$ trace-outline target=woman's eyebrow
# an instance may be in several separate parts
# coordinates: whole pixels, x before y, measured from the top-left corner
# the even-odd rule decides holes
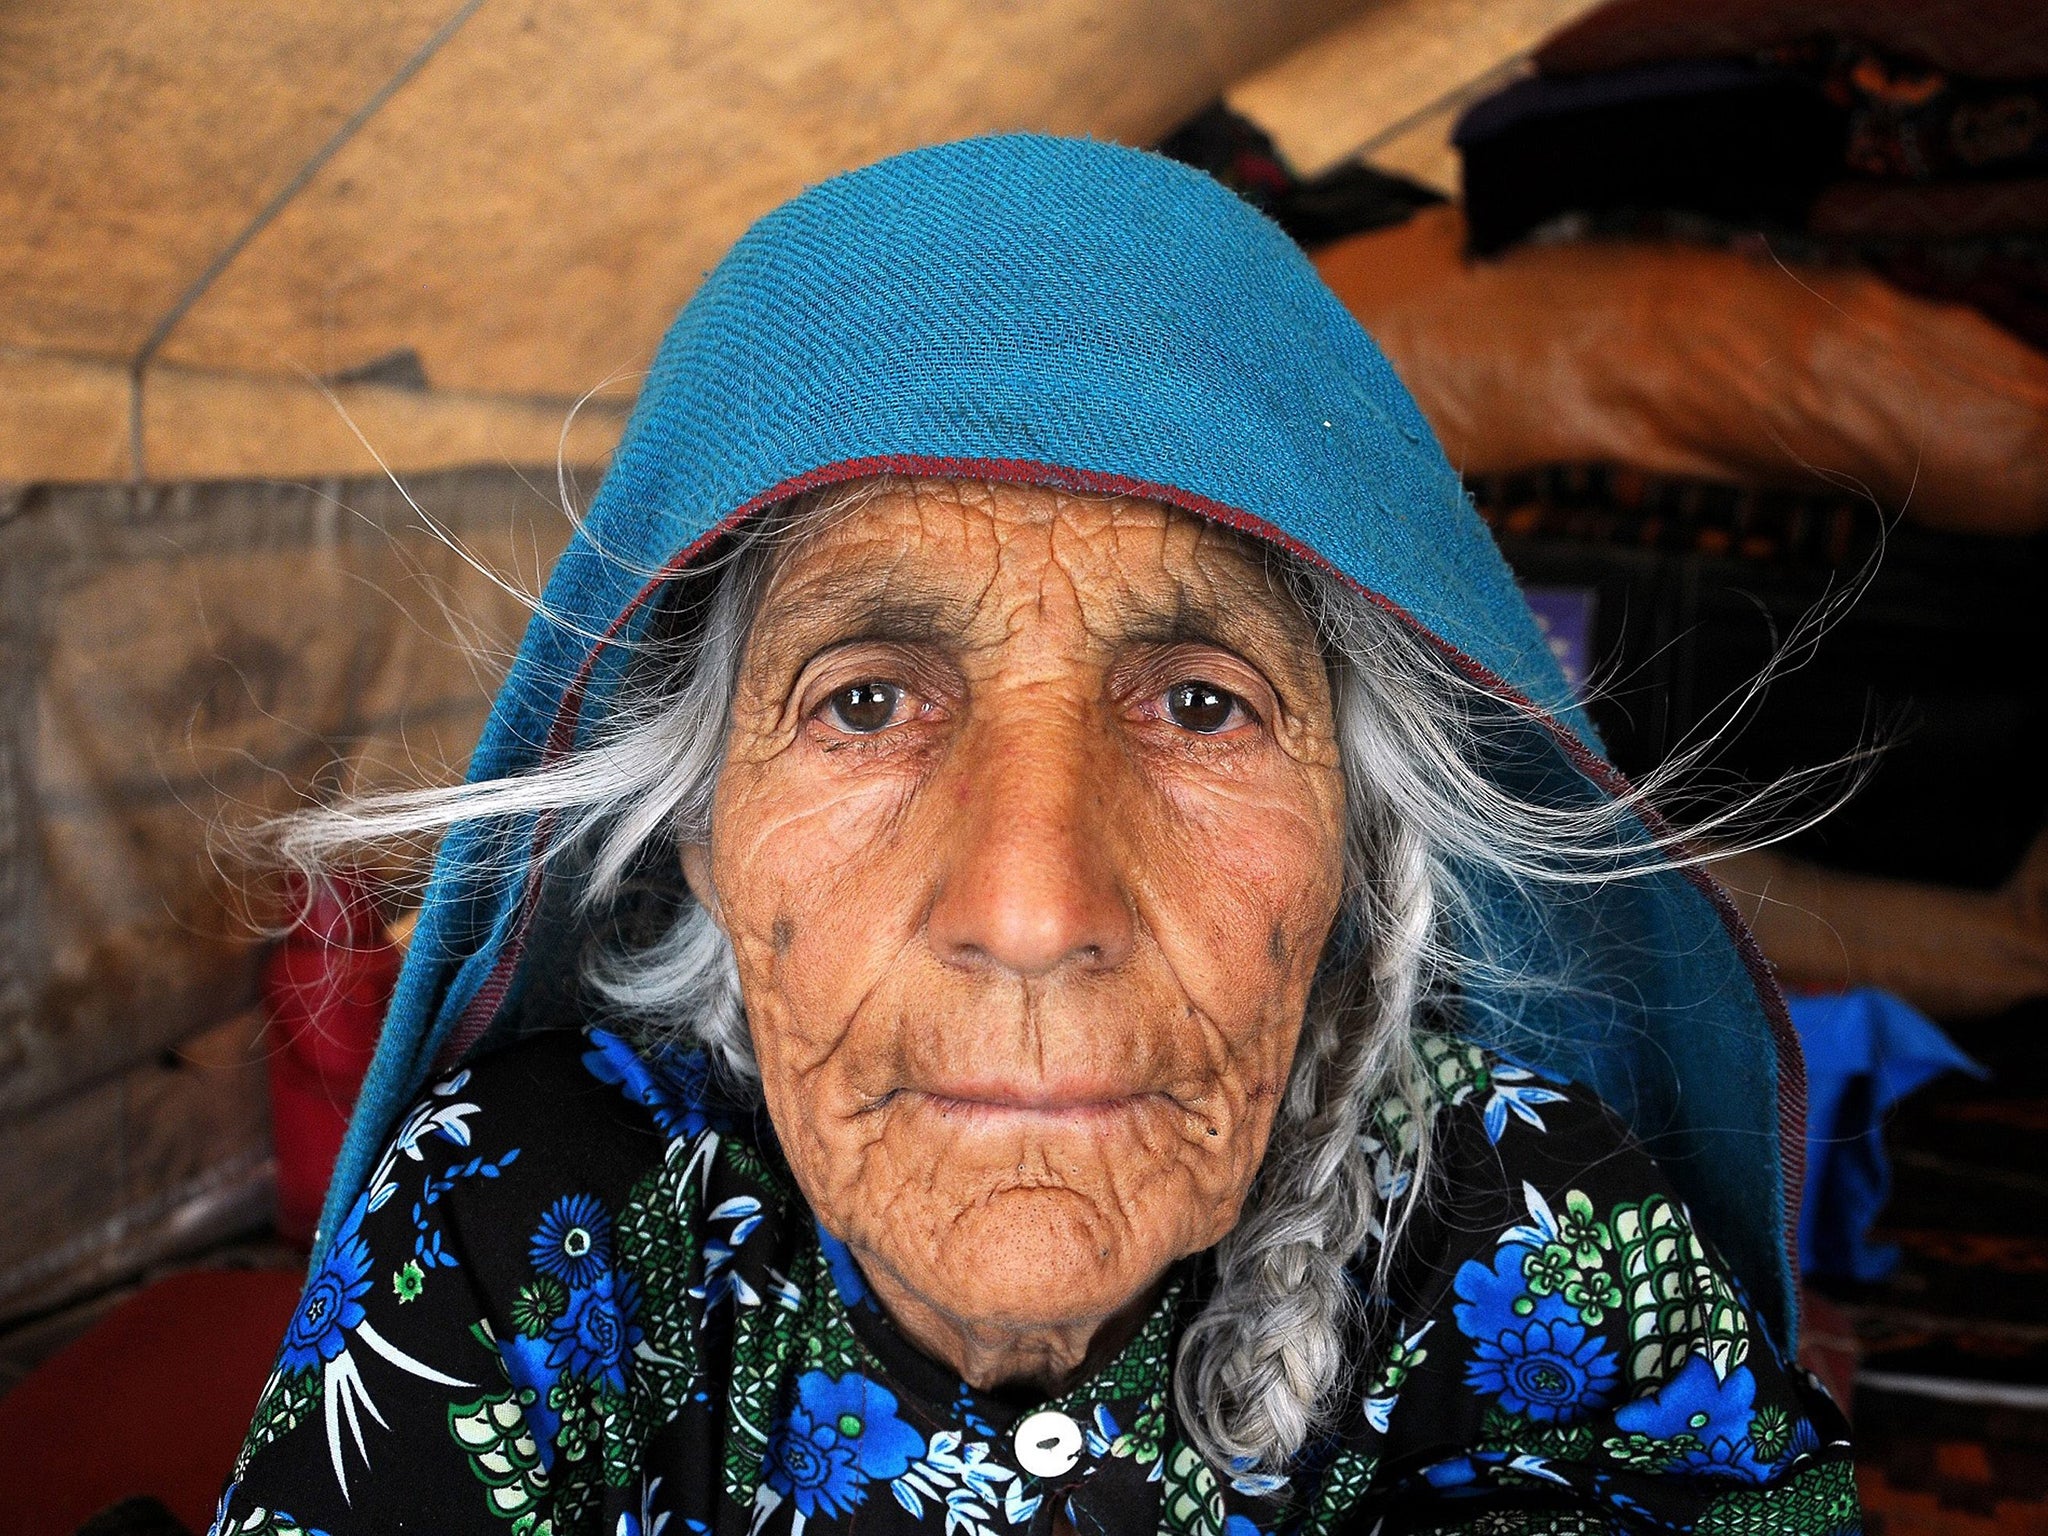
[[[1177,592],[1172,604],[1141,607],[1119,636],[1127,644],[1161,647],[1186,644],[1205,645],[1236,654],[1291,646],[1286,626],[1249,605],[1245,611],[1233,612],[1183,588]]]
[[[910,645],[928,644],[953,645],[964,641],[969,618],[958,606],[937,602],[890,598],[846,610],[843,619],[845,633],[835,633],[827,644],[867,642]]]
[[[900,644],[948,644],[962,641],[972,616],[969,606],[958,599],[916,589],[894,573],[849,573],[825,574],[791,589],[758,620],[761,640],[772,647],[786,638],[812,654],[831,646],[865,641]]]

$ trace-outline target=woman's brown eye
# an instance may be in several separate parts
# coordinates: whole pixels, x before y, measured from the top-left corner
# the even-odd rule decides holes
[[[903,691],[894,684],[868,681],[845,686],[830,697],[828,705],[835,723],[849,732],[864,734],[880,731],[893,720]]]
[[[1168,716],[1184,729],[1203,734],[1215,734],[1235,723],[1241,703],[1236,696],[1206,681],[1190,680],[1174,684],[1168,689],[1166,697]]]

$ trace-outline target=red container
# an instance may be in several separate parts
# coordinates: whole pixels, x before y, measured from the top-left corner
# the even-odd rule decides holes
[[[334,875],[301,905],[301,918],[266,961],[261,980],[277,1173],[277,1229],[288,1240],[309,1245],[347,1123],[372,1057],[402,960],[365,882]]]

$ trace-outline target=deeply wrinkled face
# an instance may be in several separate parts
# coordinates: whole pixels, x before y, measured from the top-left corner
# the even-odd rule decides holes
[[[849,1244],[883,1300],[919,1338],[1088,1328],[1140,1304],[1173,1260],[1211,1245],[1231,1227],[1263,1155],[1316,966],[1340,898],[1342,798],[1327,679],[1311,626],[1234,534],[1150,502],[1082,500],[1032,488],[923,482],[884,490],[789,553],[767,590],[745,650],[709,847],[685,850],[685,867],[734,943],[767,1105],[797,1179],[825,1226]]]

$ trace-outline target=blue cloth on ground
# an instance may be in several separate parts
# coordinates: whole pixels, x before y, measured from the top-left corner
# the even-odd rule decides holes
[[[1791,996],[1787,1000],[1807,1061],[1809,1122],[1807,1167],[1799,1242],[1802,1273],[1869,1282],[1887,1278],[1901,1257],[1896,1246],[1873,1243],[1869,1234],[1890,1193],[1890,1167],[1882,1136],[1882,1121],[1892,1105],[1941,1073],[1955,1069],[1982,1077],[1986,1070],[1965,1055],[1936,1024],[1904,1001],[1881,990],[1865,988],[1837,994]]]
[[[1518,792],[1560,802],[1598,802],[1621,787],[1497,550],[1415,404],[1377,348],[1278,228],[1207,176],[1158,156],[1098,142],[1011,134],[917,150],[815,186],[758,221],[710,275],[663,342],[607,476],[555,572],[471,762],[472,779],[520,773],[593,739],[634,641],[660,609],[662,583],[740,518],[806,488],[883,472],[1016,481],[1149,497],[1231,525],[1335,570],[1415,628],[1501,705],[1486,770]],[[1768,972],[1716,886],[1698,874],[1668,870],[1544,901],[1513,881],[1469,871],[1475,921],[1459,941],[1485,961],[1462,976],[1463,1032],[1598,1092],[1658,1157],[1787,1349],[1797,1331],[1787,1170],[1798,1165],[1805,1121],[1798,1044]],[[546,829],[531,822],[461,827],[442,846],[386,1029],[339,1162],[323,1225],[334,1230],[394,1123],[432,1071],[510,1028],[539,900],[528,853]],[[1649,845],[1653,831],[1625,817],[1627,836]]]

